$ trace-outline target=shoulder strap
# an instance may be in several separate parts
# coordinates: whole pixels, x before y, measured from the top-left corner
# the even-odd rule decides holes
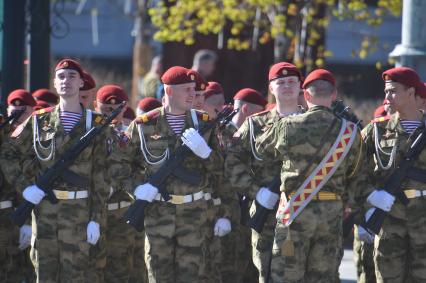
[[[194,127],[197,131],[199,128],[199,124],[198,117],[197,113],[195,109],[191,109],[190,112],[193,124],[194,124]]]
[[[86,109],[86,132],[88,132],[92,127],[93,112],[90,109]]]

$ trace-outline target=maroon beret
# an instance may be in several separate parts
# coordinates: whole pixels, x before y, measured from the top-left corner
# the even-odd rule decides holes
[[[98,90],[96,96],[96,100],[97,100],[102,103],[111,104],[118,104],[124,101],[128,101],[128,97],[124,90],[120,87],[115,85],[105,85]]]
[[[327,70],[323,69],[316,69],[309,74],[304,81],[302,88],[306,89],[305,88],[309,85],[308,84],[316,80],[324,80],[330,82],[334,87],[335,85],[335,79],[332,73]]]
[[[96,84],[92,76],[87,72],[83,70],[83,80],[84,84],[82,88],[79,89],[81,90],[90,90],[96,87]]]
[[[136,115],[134,111],[131,107],[127,107],[124,113],[123,114],[123,118],[131,120],[134,120],[136,117]]]
[[[42,100],[38,100],[37,102],[36,100],[36,106],[33,107],[33,110],[36,111],[42,109],[51,107],[51,105],[46,102]]]
[[[423,83],[417,73],[413,69],[406,67],[396,67],[383,72],[382,77],[385,82],[390,81],[397,82],[403,84],[408,87],[414,87],[417,95],[418,93],[421,97],[426,98],[426,92],[425,87]]]
[[[139,109],[145,112],[148,112],[152,110],[162,106],[161,102],[156,99],[152,97],[145,97],[139,101],[138,106]]]
[[[298,68],[294,65],[286,62],[282,62],[275,64],[271,67],[269,71],[268,80],[271,81],[279,78],[291,76],[297,76],[301,82],[303,81],[303,77],[301,73]]]
[[[36,106],[36,102],[32,95],[27,91],[23,89],[18,89],[13,91],[8,95],[7,102],[8,105],[21,106],[29,106],[33,107]]]
[[[55,72],[62,69],[71,69],[77,71],[80,75],[81,78],[83,78],[83,70],[79,63],[71,59],[63,59],[57,64],[55,68]]]
[[[162,75],[161,80],[163,84],[172,85],[176,85],[194,82],[195,83],[196,78],[195,71],[179,66],[175,66],[170,68]]]
[[[206,89],[205,95],[205,99],[207,99],[212,96],[214,95],[218,95],[220,94],[224,95],[224,91],[222,87],[218,82],[210,81],[207,86]]]
[[[265,107],[267,103],[267,100],[263,97],[261,93],[253,89],[249,88],[244,88],[237,92],[233,98],[234,100],[238,100],[245,101],[245,102],[259,105],[263,107]]]
[[[59,97],[48,89],[46,89],[42,88],[44,89],[39,89],[34,92],[33,93],[32,95],[37,102],[40,101],[46,102],[47,103],[58,104],[59,100]]]
[[[196,85],[195,87],[195,91],[205,91],[208,84],[208,82],[203,78],[201,74],[195,71],[193,71],[195,76],[195,81]]]

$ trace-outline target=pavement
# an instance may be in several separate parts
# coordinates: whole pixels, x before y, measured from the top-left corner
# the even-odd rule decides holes
[[[344,252],[344,256],[341,263],[339,270],[340,275],[341,283],[356,283],[357,279],[356,274],[356,270],[355,265],[353,259],[353,251],[349,249],[345,249]]]

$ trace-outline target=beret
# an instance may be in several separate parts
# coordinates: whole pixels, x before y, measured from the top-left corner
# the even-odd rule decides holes
[[[84,71],[83,72],[83,81],[84,83],[83,87],[80,88],[80,90],[88,90],[92,89],[96,87],[96,84],[93,78],[88,72]]]
[[[267,100],[263,97],[261,93],[253,89],[249,88],[245,88],[238,91],[233,98],[235,100],[239,100],[258,105],[265,107],[267,103]]]
[[[36,111],[42,109],[51,107],[51,105],[44,101],[40,100],[39,100],[37,101],[36,102],[36,106],[33,107],[33,110]]]
[[[83,78],[83,70],[79,63],[71,59],[63,59],[57,64],[55,68],[55,72],[62,69],[71,69],[77,71],[80,75],[81,78]]]
[[[27,91],[23,89],[18,89],[13,91],[8,95],[7,102],[8,105],[21,106],[29,106],[33,107],[36,106],[36,102],[32,95]]]
[[[129,107],[128,106],[123,114],[123,118],[129,119],[130,120],[134,120],[136,117],[136,115],[133,109]]]
[[[195,83],[196,78],[195,71],[179,66],[175,66],[170,68],[162,75],[161,80],[162,83],[168,85],[176,85],[189,83],[193,82]]]
[[[309,74],[304,81],[302,88],[306,88],[308,85],[310,83],[316,80],[324,80],[330,82],[334,87],[336,82],[334,77],[332,73],[327,70],[323,69],[316,69]]]
[[[212,96],[222,94],[224,94],[224,91],[222,87],[218,82],[210,81],[207,86],[206,88],[205,95],[205,99],[207,99]]]
[[[208,83],[198,72],[194,71],[196,87],[195,85],[195,91],[205,91],[208,84]]]
[[[139,109],[144,112],[148,112],[152,110],[162,106],[161,102],[156,99],[152,97],[148,97],[141,99],[138,104],[138,109]]]
[[[120,87],[115,85],[105,85],[98,90],[96,96],[96,100],[97,100],[102,103],[113,104],[118,104],[124,101],[128,101],[128,97],[124,90]]]
[[[56,104],[59,102],[59,97],[48,89],[46,89],[42,88],[35,91],[32,95],[36,101],[41,101],[49,103]]]
[[[269,82],[276,79],[284,77],[293,76],[297,76],[301,82],[303,81],[303,77],[300,71],[295,65],[285,62],[281,62],[276,64],[275,64],[270,68],[268,78]]]
[[[426,98],[426,91],[424,83],[420,79],[418,75],[413,69],[406,67],[396,67],[385,71],[382,73],[382,77],[385,82],[391,81],[400,83],[406,86],[410,87],[414,87],[417,95],[418,93],[421,97]]]

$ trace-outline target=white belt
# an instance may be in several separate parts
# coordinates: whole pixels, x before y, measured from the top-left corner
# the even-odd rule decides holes
[[[216,206],[221,205],[221,199],[219,198],[214,198],[212,199],[213,201],[213,205]]]
[[[88,192],[87,190],[81,191],[67,191],[57,190],[53,190],[54,193],[57,199],[63,200],[82,199],[87,198],[88,196]]]
[[[110,210],[115,210],[127,207],[131,205],[131,202],[125,201],[119,201],[121,202],[111,203],[107,204],[107,209]]]
[[[8,200],[4,201],[0,201],[0,209],[2,209],[11,208],[13,205],[12,201]]]
[[[167,202],[174,204],[184,204],[188,203],[202,199],[206,200],[210,200],[211,198],[211,194],[209,193],[205,193],[201,191],[196,193],[185,195],[170,195],[171,199]],[[164,201],[164,200],[161,196],[161,194],[157,194],[155,198],[155,200],[160,201]]]
[[[422,197],[426,197],[426,190],[422,190],[408,189],[404,189],[404,192],[406,196],[408,199]]]

